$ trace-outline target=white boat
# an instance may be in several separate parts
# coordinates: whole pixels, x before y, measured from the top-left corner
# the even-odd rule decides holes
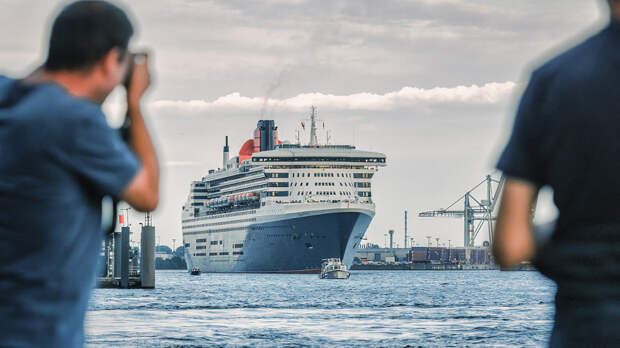
[[[347,269],[346,265],[343,264],[339,258],[331,258],[325,260],[322,265],[321,270],[319,277],[321,279],[347,279],[350,277],[350,273]]]

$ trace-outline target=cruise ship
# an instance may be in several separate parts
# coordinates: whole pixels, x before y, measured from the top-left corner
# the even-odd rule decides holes
[[[310,119],[310,138],[307,145],[282,143],[273,120],[260,120],[251,138],[244,143],[236,156],[229,158],[228,136],[223,151],[222,169],[209,170],[208,175],[191,183],[189,196],[182,209],[182,227],[185,256],[189,270],[196,266],[203,272],[314,273],[319,273],[323,259],[339,258],[349,267],[354,259],[354,249],[358,246],[375,214],[371,191],[371,181],[378,168],[386,165],[386,156],[381,153],[358,150],[351,145],[318,145],[315,112],[313,107]]]

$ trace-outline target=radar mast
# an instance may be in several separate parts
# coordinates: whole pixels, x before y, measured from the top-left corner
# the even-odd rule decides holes
[[[316,119],[315,115],[316,107],[312,105],[311,110],[311,124],[310,139],[309,146],[318,146],[318,143],[316,131]]]

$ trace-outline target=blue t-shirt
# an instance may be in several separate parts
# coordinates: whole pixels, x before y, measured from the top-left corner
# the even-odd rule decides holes
[[[90,291],[94,284],[103,235],[101,227],[101,201],[104,195],[118,197],[138,171],[140,164],[115,130],[109,127],[99,106],[89,101],[71,96],[61,87],[53,83],[26,85],[15,80],[0,76],[0,321],[0,347],[80,347],[83,343],[83,323]]]

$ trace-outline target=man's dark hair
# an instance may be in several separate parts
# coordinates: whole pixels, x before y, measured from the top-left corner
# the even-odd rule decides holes
[[[127,51],[128,43],[133,33],[133,27],[125,12],[116,6],[104,1],[92,0],[75,2],[65,7],[56,18],[53,24],[50,38],[48,56],[44,67],[50,71],[87,69],[100,60],[113,48],[119,48],[121,59]]]

